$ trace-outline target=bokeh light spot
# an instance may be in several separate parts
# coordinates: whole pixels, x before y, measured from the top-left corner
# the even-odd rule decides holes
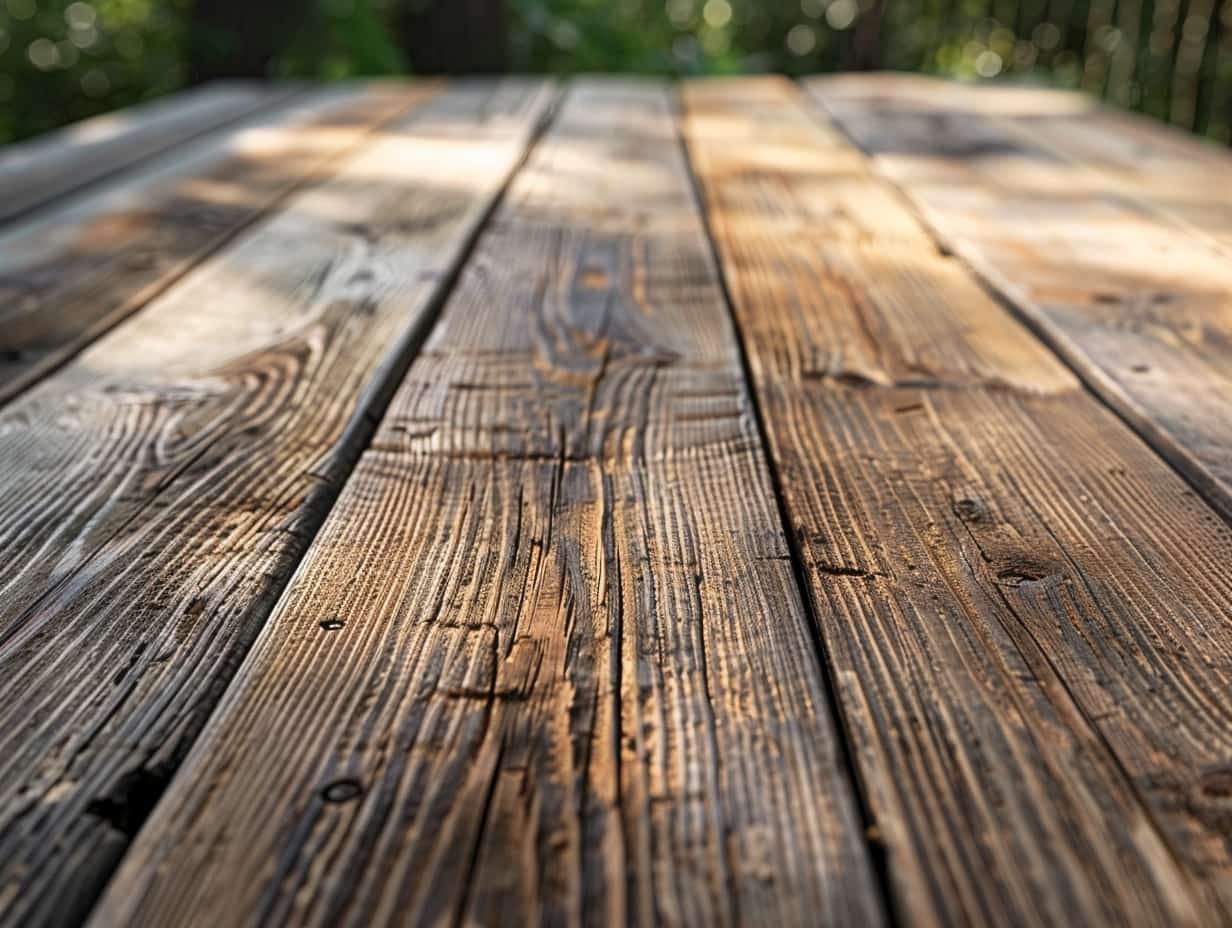
[[[785,41],[788,51],[797,56],[805,56],[815,49],[817,42],[816,34],[812,28],[802,23],[793,27],[787,34]]]
[[[710,27],[717,29],[726,26],[732,18],[732,8],[728,0],[708,0],[703,9],[703,18]]]
[[[974,65],[976,73],[980,76],[986,78],[994,77],[1001,72],[1003,64],[1001,56],[993,50],[984,50],[976,56]]]
[[[858,7],[855,0],[834,0],[826,10],[826,21],[833,29],[844,30],[850,27],[854,22],[858,13]]]

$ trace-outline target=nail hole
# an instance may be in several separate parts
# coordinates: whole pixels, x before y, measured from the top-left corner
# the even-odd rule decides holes
[[[343,628],[345,623],[341,620],[335,618],[333,619],[322,620],[319,624],[322,629],[328,631],[335,631]]]
[[[24,355],[20,349],[10,349],[0,349],[0,361],[11,363],[15,363],[21,361]]]
[[[984,507],[978,499],[972,498],[960,498],[953,503],[953,511],[959,518],[969,522],[979,521],[984,516]]]
[[[321,791],[321,796],[325,801],[333,803],[341,803],[351,801],[359,797],[362,793],[362,786],[356,779],[347,778],[334,781],[326,785]]]
[[[1150,371],[1150,366],[1147,364],[1140,363],[1132,365],[1130,369],[1133,373],[1142,374],[1146,373]]]
[[[1200,786],[1203,793],[1212,798],[1225,799],[1232,798],[1232,763],[1208,769],[1201,775]]]
[[[998,573],[997,578],[1002,585],[1012,588],[1020,587],[1024,585],[1040,583],[1051,583],[1061,579],[1062,575],[1053,571],[1050,567],[1021,560],[1012,563]]]

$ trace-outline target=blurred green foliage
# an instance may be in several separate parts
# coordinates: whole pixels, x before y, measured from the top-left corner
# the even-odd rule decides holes
[[[186,0],[0,0],[0,141],[30,135],[111,108],[123,106],[176,89],[183,81],[181,34]]]
[[[314,6],[310,25],[298,29],[289,47],[276,63],[275,76],[333,80],[362,75],[404,74],[408,69],[405,56],[393,41],[386,24],[392,8],[388,0],[320,0]]]
[[[1016,78],[1083,88],[1117,102],[1228,141],[1232,86],[1232,0],[506,0],[505,37],[511,70],[530,72],[631,71],[664,74],[700,74],[774,70],[791,74],[868,67],[916,70],[978,80]],[[192,0],[0,0],[0,141],[24,137],[103,110],[140,101],[181,87],[186,79],[184,56]],[[414,63],[398,44],[390,27],[401,5],[432,0],[304,0],[302,18],[288,25],[288,40],[271,69],[276,76],[335,78],[414,71]]]

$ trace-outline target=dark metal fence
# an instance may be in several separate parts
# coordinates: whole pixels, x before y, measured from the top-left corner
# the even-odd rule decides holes
[[[377,73],[511,70],[536,72],[627,71],[667,74],[768,71],[796,74],[850,69],[889,68],[985,79],[1025,79],[1084,89],[1110,101],[1226,142],[1232,141],[1232,0],[145,0],[124,4],[103,0],[0,0],[0,141],[24,137],[85,116],[173,90],[188,81],[225,74],[330,77]]]
[[[859,49],[860,22],[853,23],[845,55],[850,65],[891,67],[937,72],[974,72],[974,76],[1027,76],[1084,89],[1122,107],[1133,109],[1222,141],[1232,141],[1232,0],[990,0],[974,3],[963,0],[925,0],[929,15],[920,16],[920,4],[888,2],[867,5],[859,14],[867,32],[874,27],[878,37],[876,61]]]

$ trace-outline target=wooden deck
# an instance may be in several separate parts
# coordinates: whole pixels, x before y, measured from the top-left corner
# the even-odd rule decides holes
[[[0,153],[0,853],[0,926],[483,925],[1232,925],[1232,155],[1059,91],[955,86],[917,77],[866,74],[805,80],[532,80],[212,87]]]

